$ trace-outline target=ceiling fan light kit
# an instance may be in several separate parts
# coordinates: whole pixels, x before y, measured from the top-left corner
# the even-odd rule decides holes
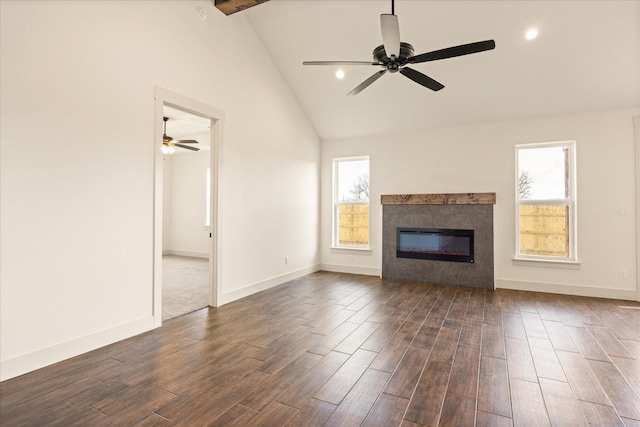
[[[163,143],[162,147],[161,148],[163,154],[168,155],[175,153],[175,149],[173,146],[167,145]]]
[[[379,66],[383,68],[367,79],[351,91],[348,95],[356,95],[373,83],[388,72],[393,73],[399,73],[413,81],[433,91],[438,91],[444,88],[443,84],[416,70],[407,66],[409,64],[415,64],[466,55],[495,49],[495,40],[488,40],[460,45],[421,54],[414,56],[414,50],[411,44],[400,41],[398,17],[394,14],[394,0],[392,0],[392,14],[381,14],[380,21],[383,44],[373,49],[373,61],[305,61],[302,65],[358,65]]]
[[[163,154],[173,154],[175,151],[175,147],[184,148],[193,151],[199,151],[199,148],[189,146],[183,144],[196,144],[199,142],[195,140],[175,140],[170,136],[167,135],[166,130],[166,125],[169,118],[167,117],[163,117],[164,124],[163,137],[163,143],[162,150]]]

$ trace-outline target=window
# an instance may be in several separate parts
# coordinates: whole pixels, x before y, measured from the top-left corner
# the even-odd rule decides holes
[[[333,167],[334,187],[333,195],[334,207],[333,236],[333,246],[341,248],[369,248],[369,157],[363,157],[347,158],[334,159]]]
[[[206,193],[205,198],[206,202],[205,213],[205,227],[211,227],[211,214],[210,210],[211,200],[211,172],[210,168],[207,168],[206,175]]]
[[[576,215],[575,142],[566,142],[520,145],[516,146],[516,258],[527,259],[570,261],[577,261],[576,240]]]

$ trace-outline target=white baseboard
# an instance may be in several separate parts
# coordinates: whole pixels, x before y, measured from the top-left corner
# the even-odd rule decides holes
[[[584,286],[550,283],[518,281],[513,280],[495,279],[495,288],[540,292],[591,297],[637,301],[638,295],[636,290],[617,289],[588,287]]]
[[[219,305],[220,306],[248,296],[268,289],[277,286],[286,282],[292,280],[311,274],[320,270],[319,263],[311,266],[282,275],[270,278],[266,280],[249,285],[240,289],[225,293],[222,294],[221,299],[223,301],[218,301]]]
[[[44,367],[119,341],[139,334],[154,329],[154,318],[153,316],[142,319],[70,341],[0,362],[0,381],[7,380]]]
[[[208,259],[209,258],[209,254],[204,252],[188,251],[180,250],[163,250],[163,255],[171,255],[182,256],[200,258],[204,258]]]
[[[320,269],[324,271],[343,273],[357,274],[373,276],[381,277],[381,268],[367,267],[354,266],[348,265],[326,264],[320,264]]]

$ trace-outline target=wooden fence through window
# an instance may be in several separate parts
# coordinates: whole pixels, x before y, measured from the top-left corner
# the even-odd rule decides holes
[[[339,228],[338,241],[339,245],[358,246],[368,246],[369,240],[369,205],[344,204],[338,205],[338,224]]]
[[[520,253],[528,255],[536,255],[562,257],[569,257],[569,210],[568,206],[564,205],[557,206],[549,205],[542,206],[538,205],[520,205],[519,213],[520,217]]]

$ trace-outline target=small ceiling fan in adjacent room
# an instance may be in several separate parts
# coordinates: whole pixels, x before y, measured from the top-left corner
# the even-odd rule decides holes
[[[495,40],[488,40],[459,45],[416,55],[411,44],[400,41],[398,17],[394,14],[394,0],[391,0],[391,14],[381,14],[380,19],[383,44],[375,48],[373,52],[373,61],[305,61],[302,65],[356,65],[379,66],[383,69],[377,72],[355,88],[347,95],[356,95],[373,83],[388,72],[393,73],[399,72],[406,77],[419,84],[434,91],[441,90],[445,85],[414,69],[407,66],[408,65],[444,59],[476,53],[495,49]]]
[[[174,147],[182,148],[194,151],[199,151],[199,148],[189,146],[183,144],[196,144],[199,142],[195,140],[175,140],[170,136],[167,135],[166,130],[166,125],[169,118],[167,117],[163,117],[164,122],[163,141],[162,152],[165,154],[171,154],[176,151]]]

